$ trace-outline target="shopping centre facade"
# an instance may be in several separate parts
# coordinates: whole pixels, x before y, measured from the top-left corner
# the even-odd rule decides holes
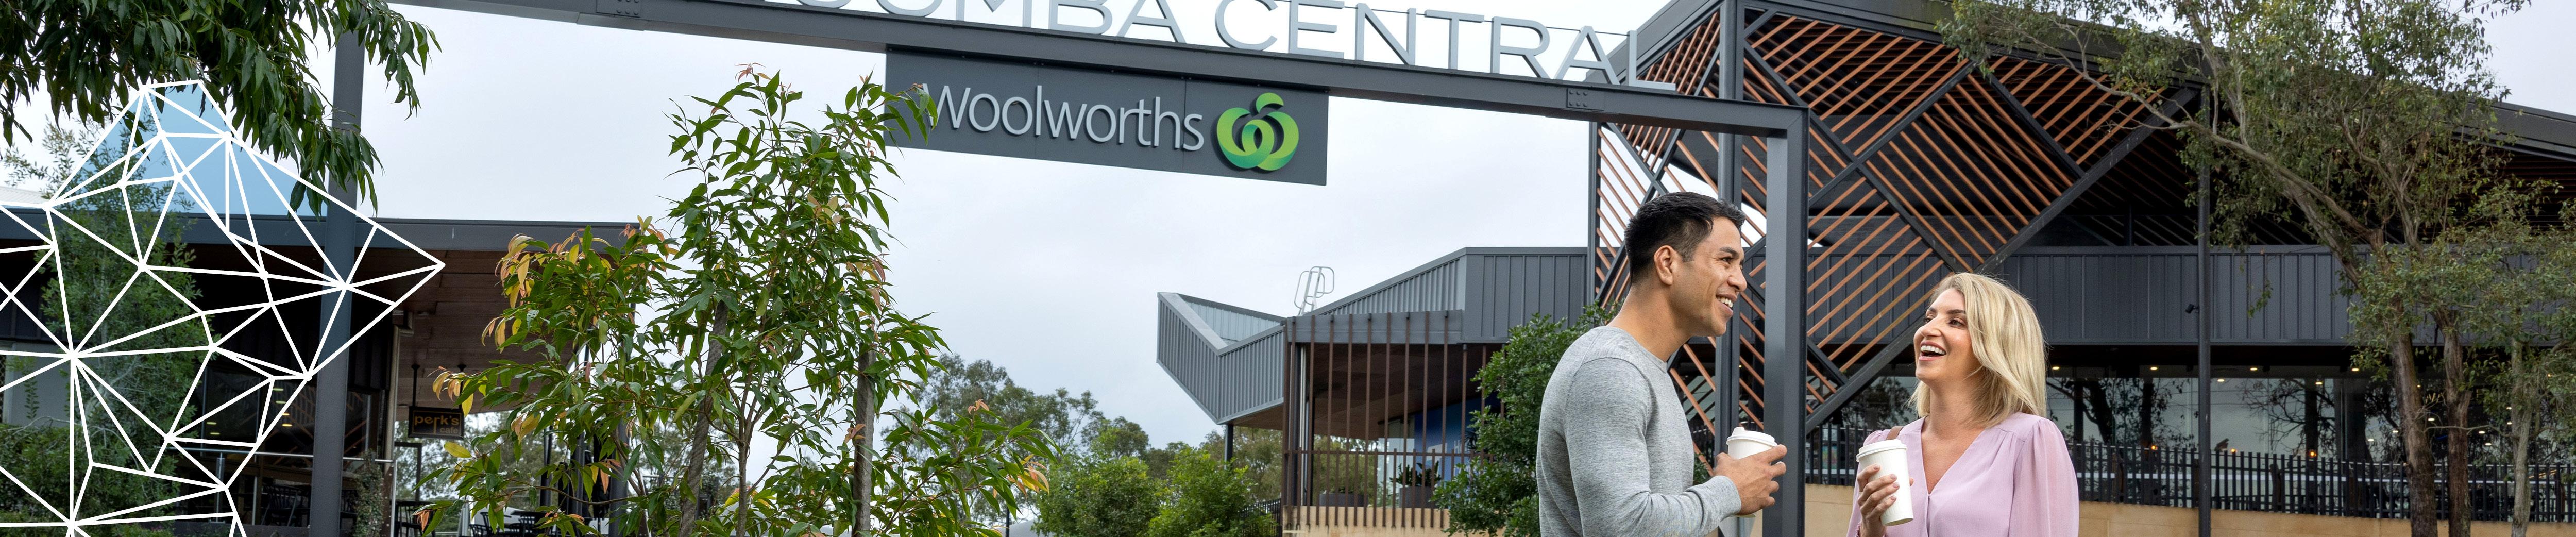
[[[2067,67],[2011,54],[1965,62],[1932,27],[1947,4],[1914,0],[1675,0],[1641,30],[1645,79],[1670,83],[1685,94],[1797,106],[1807,111],[1803,200],[1807,239],[1796,378],[1783,386],[1769,327],[1767,248],[1755,248],[1748,295],[1728,336],[1687,345],[1668,373],[1694,409],[1694,428],[1721,431],[1739,425],[1781,431],[1768,401],[1796,397],[1806,437],[1803,512],[1808,534],[1840,534],[1857,441],[1865,431],[1910,421],[1911,366],[1899,354],[1929,287],[1945,273],[1974,270],[2002,277],[2031,298],[2049,338],[2051,416],[2066,433],[2079,469],[2087,523],[2140,534],[2198,534],[2194,472],[2206,461],[2213,483],[2208,504],[2218,530],[2347,534],[2403,527],[2407,498],[2386,383],[2351,366],[2350,324],[2334,258],[2292,226],[2257,227],[2252,246],[2202,252],[2193,178],[2172,132],[2144,128],[2146,106],[2099,91]],[[1566,320],[1619,297],[1622,225],[1643,198],[1683,190],[1734,200],[1753,216],[1748,238],[1774,225],[1767,142],[1682,129],[1595,122],[1587,246],[1556,248],[1464,248],[1310,311],[1280,315],[1169,292],[1158,296],[1157,360],[1234,439],[1284,433],[1280,505],[1290,525],[1329,533],[1398,535],[1443,526],[1445,513],[1386,477],[1425,465],[1450,476],[1477,456],[1467,445],[1469,412],[1495,404],[1469,379],[1532,313]],[[2507,175],[2559,184],[2576,183],[2576,116],[2506,105],[2497,114],[2514,139],[2496,144]],[[2474,519],[2505,520],[2511,500],[2501,464],[2472,469]],[[2541,481],[2533,492],[2536,521],[2576,524],[2576,496],[2564,479]],[[2201,102],[2189,87],[2169,89],[2158,104],[2170,113]],[[2499,444],[2472,438],[2477,460],[2498,460]],[[2574,460],[2544,457],[2536,476],[2565,471]],[[2209,436],[2199,437],[2200,394],[2208,393]]]

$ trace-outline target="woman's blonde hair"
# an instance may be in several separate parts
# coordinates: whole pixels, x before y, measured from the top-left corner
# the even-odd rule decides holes
[[[1975,410],[1980,427],[1992,426],[2019,412],[2047,417],[2047,399],[2044,393],[2045,345],[2040,324],[2028,300],[2002,282],[1980,274],[1960,272],[1940,280],[1927,299],[1927,304],[1947,291],[1956,290],[1962,293],[1971,349],[1979,369],[1968,373],[1977,393]],[[1912,399],[1918,414],[1928,416],[1930,384],[1919,384]]]

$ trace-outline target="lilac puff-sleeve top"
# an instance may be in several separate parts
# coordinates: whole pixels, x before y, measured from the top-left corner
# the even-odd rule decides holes
[[[1908,470],[1914,486],[1909,490],[1915,521],[1887,528],[1888,537],[1921,537],[1933,535],[1987,535],[2017,537],[2073,537],[2077,535],[2079,502],[2074,471],[2062,433],[2052,421],[2032,414],[2016,414],[1981,432],[1935,486],[1927,487],[1921,445],[1923,421],[1918,420],[1902,427],[1899,437],[1907,449]],[[1848,535],[1860,536],[1859,511],[1856,507]],[[1866,442],[1883,441],[1887,431],[1872,432]]]

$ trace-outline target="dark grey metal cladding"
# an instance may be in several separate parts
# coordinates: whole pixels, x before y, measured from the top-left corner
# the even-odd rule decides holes
[[[1297,317],[1289,320],[1285,341],[1291,343],[1319,343],[1327,345],[1408,345],[1461,343],[1463,330],[1470,324],[1464,321],[1465,313],[1458,310],[1316,314]]]
[[[1457,251],[1315,309],[1311,315],[1355,314],[1451,310],[1463,308],[1465,299],[1460,260],[1472,248]]]
[[[1544,314],[1564,321],[1580,315],[1589,298],[1589,277],[1584,257],[1584,247],[1481,247],[1461,249],[1315,310],[1315,315],[1417,312],[1460,310],[1465,324],[1455,328],[1460,343],[1499,343],[1507,337],[1509,328],[1527,322],[1532,314]]]
[[[1466,325],[1462,339],[1468,342],[1502,342],[1507,339],[1510,328],[1528,322],[1533,315],[1544,315],[1569,323],[1577,319],[1591,299],[1585,248],[1497,248],[1469,249],[1471,255],[1461,258],[1466,268],[1469,300],[1465,312]]]
[[[1281,357],[1285,349],[1279,317],[1175,293],[1158,293],[1157,362],[1212,419],[1221,423],[1280,403]]]
[[[2519,144],[2530,148],[2552,152],[2558,155],[2576,157],[2576,116],[2508,103],[2498,103],[2497,125],[2500,129],[2515,136]]]
[[[2093,345],[2194,344],[2196,315],[2210,313],[2214,344],[2344,345],[2349,330],[2348,299],[2336,290],[2341,284],[2332,255],[2316,247],[2274,247],[2245,252],[2213,252],[2212,302],[2206,309],[2192,310],[2197,267],[2192,247],[2029,247],[2007,259],[1994,271],[2030,299],[2051,345]]]
[[[2280,343],[2345,345],[2352,328],[2349,314],[2350,298],[2338,290],[2344,286],[2335,257],[2320,246],[2250,254],[2213,251],[2211,255],[2212,341],[2220,343]]]
[[[1228,391],[1216,398],[1222,405],[1209,414],[1216,423],[1228,423],[1250,414],[1278,406],[1283,400],[1281,395],[1283,359],[1287,350],[1287,334],[1283,327],[1266,330],[1236,344],[1220,349],[1212,366],[1222,366],[1224,370],[1211,385],[1220,385]]]

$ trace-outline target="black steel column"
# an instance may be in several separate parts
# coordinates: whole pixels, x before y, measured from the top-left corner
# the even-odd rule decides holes
[[[1600,212],[1603,206],[1601,191],[1603,184],[1601,175],[1600,154],[1603,149],[1603,139],[1600,133],[1606,124],[1590,121],[1587,125],[1586,169],[1587,185],[1587,225],[1583,233],[1587,241],[1586,256],[1587,264],[1597,263],[1597,254],[1603,246],[1600,234],[1603,223]],[[1592,278],[1591,287],[1591,296],[1596,303],[1608,304],[1615,303],[1607,296],[1608,284],[1616,276]],[[1596,267],[1603,274],[1615,274],[1618,267]]]
[[[1740,19],[1743,13],[1739,0],[1722,0],[1716,22],[1719,26],[1719,42],[1716,56],[1718,77],[1717,93],[1721,99],[1742,100],[1743,54],[1745,50],[1744,35],[1748,30]],[[1730,204],[1741,203],[1735,196],[1736,173],[1741,136],[1717,134],[1717,152],[1713,176],[1703,178],[1716,187],[1719,199]],[[1727,433],[1720,432],[1721,439]]]
[[[1805,463],[1804,368],[1805,363],[1804,266],[1806,258],[1806,180],[1803,173],[1805,129],[1803,124],[1778,138],[1767,138],[1768,223],[1765,230],[1764,327],[1765,340],[1763,381],[1765,428],[1786,450],[1787,473],[1780,478],[1780,490],[1774,495],[1777,502],[1763,513],[1763,534],[1767,536],[1803,536],[1803,479]]]
[[[2211,421],[2213,376],[2210,336],[2211,320],[2215,314],[2211,301],[2211,267],[2209,249],[2211,189],[2209,169],[2202,167],[2198,172],[2197,261],[2198,281],[2195,287],[2198,297],[2194,303],[2199,304],[2197,319],[2197,432],[2195,450],[2199,454],[2196,458],[2193,482],[2199,534],[2204,537],[2212,535],[2211,487],[2212,460],[2217,454],[2212,443]]]
[[[1712,449],[1723,453],[1725,438],[1732,434],[1732,429],[1749,420],[1738,414],[1742,397],[1738,382],[1743,362],[1738,358],[1742,340],[1736,329],[1752,329],[1750,323],[1740,323],[1738,317],[1721,320],[1729,326],[1728,333],[1711,339],[1713,367],[1708,371],[1716,376],[1710,379],[1715,410],[1711,413],[1724,421],[1711,424],[1712,434],[1718,441]],[[1742,99],[1744,33],[1748,30],[1739,19],[1743,12],[1739,0],[1721,0],[1716,22],[1720,27],[1717,61],[1717,93],[1722,99]],[[1715,190],[1717,199],[1728,205],[1742,205],[1742,200],[1737,185],[1741,179],[1738,175],[1740,136],[1719,134],[1717,138],[1715,166],[1707,180]],[[1737,519],[1727,527],[1729,537],[1739,537],[1752,526],[1749,519]]]
[[[311,492],[307,507],[308,537],[340,537],[343,531],[340,523],[343,500],[342,478],[347,439],[348,383],[353,300],[348,292],[333,292],[321,311],[321,340],[313,352],[326,364],[314,373],[312,394],[315,405],[312,430]],[[363,88],[365,56],[354,34],[341,34],[337,43],[333,99],[333,128],[353,132],[359,124]],[[317,241],[329,267],[343,280],[353,280],[358,219],[348,211],[335,206],[326,209]],[[346,189],[327,185],[329,196],[354,206],[354,196]]]

